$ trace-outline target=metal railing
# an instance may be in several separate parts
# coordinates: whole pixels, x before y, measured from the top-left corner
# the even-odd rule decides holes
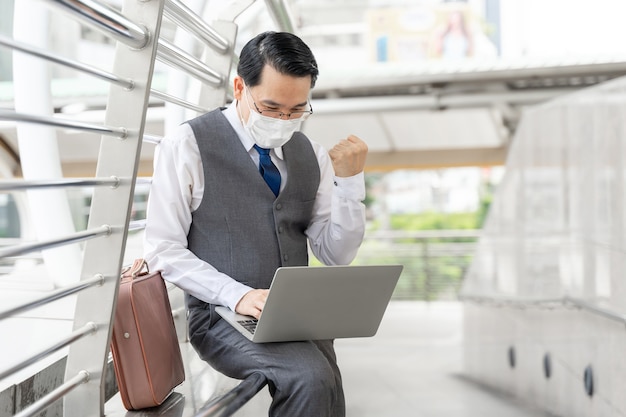
[[[17,51],[79,71],[112,83],[105,123],[99,124],[81,122],[21,111],[0,110],[0,120],[94,133],[102,137],[95,178],[80,180],[66,180],[52,179],[4,182],[3,190],[25,189],[31,191],[40,188],[59,187],[63,188],[90,183],[94,188],[87,229],[55,238],[5,247],[0,250],[0,258],[7,258],[83,242],[81,277],[73,277],[77,282],[38,299],[3,311],[0,316],[4,318],[72,295],[76,297],[73,331],[26,358],[13,364],[0,373],[0,377],[4,378],[64,348],[68,349],[65,382],[43,397],[16,413],[19,417],[36,415],[63,398],[65,415],[103,415],[104,404],[101,391],[108,354],[113,313],[116,300],[119,273],[123,259],[136,173],[136,163],[141,147],[141,139],[150,90],[145,87],[150,85],[157,43],[148,33],[158,34],[162,12],[162,2],[150,2],[135,8],[127,2],[125,14],[93,1],[46,1],[61,8],[81,25],[91,25],[127,47],[117,47],[115,56],[116,66],[114,73],[105,72],[16,41],[2,39],[2,44]],[[16,98],[21,92],[16,88]]]
[[[35,416],[63,398],[64,416],[104,416],[104,373],[108,362],[112,322],[128,233],[143,228],[143,221],[132,222],[130,216],[137,177],[139,158],[143,142],[159,143],[160,137],[144,133],[149,97],[153,97],[186,108],[202,112],[224,103],[237,29],[233,19],[255,1],[234,1],[226,14],[231,17],[231,21],[219,21],[215,29],[208,25],[195,13],[178,0],[125,0],[121,12],[95,0],[40,0],[55,10],[60,10],[79,24],[96,30],[117,43],[113,71],[106,71],[16,39],[0,35],[0,46],[48,63],[53,63],[109,83],[110,89],[104,123],[87,123],[20,110],[0,109],[0,120],[26,124],[94,133],[101,140],[95,176],[91,178],[66,178],[8,179],[0,181],[0,193],[20,191],[36,192],[43,189],[68,189],[74,187],[93,187],[87,229],[44,240],[11,242],[0,248],[0,261],[70,245],[81,244],[81,270],[74,282],[29,301],[0,311],[0,321],[71,296],[76,300],[72,331],[27,358],[16,361],[0,371],[1,380],[64,348],[68,349],[65,378],[61,385],[15,414],[20,417]],[[156,59],[203,82],[201,104],[151,89],[154,66]],[[198,416],[231,415],[266,384],[264,378],[254,375],[230,392],[208,404],[200,410]],[[202,61],[159,35],[163,18],[170,20],[193,35],[202,45],[205,54]],[[282,2],[266,1],[272,12],[283,25],[291,26]],[[175,316],[185,318],[181,306],[173,305]]]
[[[393,295],[393,300],[418,300],[429,301],[457,299],[465,273],[471,264],[480,230],[464,230],[376,231],[367,232],[354,264],[371,264],[390,263],[403,264],[404,268]]]

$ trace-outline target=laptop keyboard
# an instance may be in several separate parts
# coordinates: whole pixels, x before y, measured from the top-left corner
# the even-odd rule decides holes
[[[238,323],[240,324],[252,334],[254,334],[257,326],[258,320],[254,319],[248,319],[246,320],[239,320]]]

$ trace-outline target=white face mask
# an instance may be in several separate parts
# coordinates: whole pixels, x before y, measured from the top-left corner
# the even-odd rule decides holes
[[[291,119],[284,120],[279,118],[275,118],[262,115],[255,110],[251,108],[248,102],[247,94],[244,95],[249,109],[249,114],[247,122],[244,125],[245,130],[248,132],[258,146],[271,149],[281,147],[289,141],[294,133],[300,129],[303,118]]]

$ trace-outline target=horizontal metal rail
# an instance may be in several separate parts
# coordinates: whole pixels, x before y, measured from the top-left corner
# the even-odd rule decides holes
[[[1,380],[23,369],[28,366],[37,362],[47,356],[65,347],[89,334],[95,333],[97,329],[97,325],[92,322],[88,322],[82,327],[74,331],[64,338],[31,356],[23,360],[3,371],[0,371],[0,380]]]
[[[258,373],[253,373],[241,382],[236,387],[225,394],[212,400],[203,406],[193,417],[226,417],[232,415],[262,389],[267,383],[266,377]]]
[[[74,284],[49,293],[43,296],[17,306],[0,311],[0,320],[8,318],[23,312],[28,311],[33,309],[74,294],[85,289],[95,286],[102,285],[104,282],[104,277],[101,275],[97,275],[92,278],[84,280]]]
[[[50,180],[0,180],[0,192],[5,191],[13,191],[31,189],[40,189],[66,187],[78,187],[101,186],[109,186],[116,189],[123,181],[116,177],[111,177],[109,178],[85,178]]]
[[[108,6],[93,0],[46,0],[47,2],[60,7],[78,20],[87,24],[108,36],[129,46],[136,49],[141,49],[147,45],[150,37],[146,28],[128,19],[119,12],[113,9]]]
[[[50,248],[74,243],[101,236],[109,236],[112,232],[112,228],[106,224],[97,228],[92,229],[79,232],[63,237],[39,242],[7,247],[0,249],[0,258],[11,257]]]
[[[164,15],[171,20],[184,28],[199,39],[207,44],[216,51],[221,54],[225,54],[229,51],[230,47],[228,40],[223,37],[217,32],[203,21],[199,16],[184,4],[177,0],[167,0],[164,4]]]
[[[148,185],[152,183],[152,177],[137,177],[136,182],[137,185]]]
[[[134,88],[134,82],[129,79],[125,79],[96,67],[85,64],[78,61],[65,58],[59,56],[48,52],[42,49],[31,46],[21,42],[16,41],[10,38],[0,35],[0,44],[18,51],[58,64],[62,65],[93,76],[120,86],[124,88],[130,89]]]
[[[148,143],[156,144],[157,145],[161,142],[162,138],[162,136],[151,135],[149,134],[144,134],[143,137],[143,142]]]
[[[459,294],[459,300],[464,301],[476,302],[481,304],[502,305],[512,306],[522,308],[532,306],[552,306],[556,304],[566,305],[570,305],[580,309],[621,323],[626,324],[626,315],[612,311],[606,308],[600,307],[588,301],[578,298],[566,296],[555,298],[509,297],[503,296],[469,295]]]
[[[27,408],[14,415],[14,417],[33,417],[50,406],[55,402],[60,399],[80,385],[89,381],[90,376],[88,372],[83,370],[73,377]]]
[[[158,40],[157,59],[173,67],[181,70],[216,88],[222,87],[225,81],[225,77],[203,63],[196,58],[181,49],[168,41],[163,39]]]
[[[457,230],[451,229],[445,230],[384,230],[367,232],[366,239],[405,239],[409,238],[422,239],[438,239],[461,238],[478,238],[482,235],[481,230],[473,229],[459,229]]]
[[[146,220],[136,220],[129,222],[129,226],[128,231],[136,231],[145,229],[146,224]]]
[[[0,109],[0,120],[30,123],[67,128],[94,133],[121,138],[127,138],[127,130],[122,127],[115,127],[79,122],[67,119],[62,119],[49,116],[42,116],[30,114],[20,113],[10,110]]]
[[[200,107],[188,101],[183,100],[179,98],[153,89],[151,91],[151,96],[168,102],[174,104],[199,112],[204,113],[208,111],[208,109]]]

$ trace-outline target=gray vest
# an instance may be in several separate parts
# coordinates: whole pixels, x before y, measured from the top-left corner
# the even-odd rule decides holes
[[[309,225],[320,180],[320,170],[315,153],[308,139],[298,131],[283,148],[284,157],[288,174],[288,180],[279,195],[275,197],[224,115],[218,109],[189,121],[197,141],[203,165],[205,187],[202,202],[192,216],[192,221],[188,236],[188,247],[196,256],[212,265],[218,270],[253,288],[269,288],[276,269],[281,266],[308,265],[307,241],[304,232]],[[205,303],[187,294],[188,307],[206,307]]]

